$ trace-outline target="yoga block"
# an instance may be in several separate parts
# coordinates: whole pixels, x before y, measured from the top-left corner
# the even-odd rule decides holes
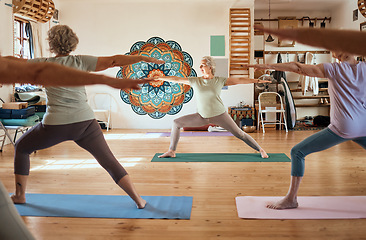
[[[28,107],[28,103],[26,102],[12,102],[8,103],[3,103],[2,106],[3,109],[23,109]]]

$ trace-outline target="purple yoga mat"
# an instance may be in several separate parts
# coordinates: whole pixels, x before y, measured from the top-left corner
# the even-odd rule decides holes
[[[182,131],[184,132],[181,132],[180,136],[218,136],[233,136],[232,133],[228,132],[229,131],[217,132],[199,131],[186,131],[188,132]],[[170,137],[170,132],[148,132],[147,135],[156,135],[159,137]]]
[[[249,219],[349,219],[366,218],[366,196],[302,196],[298,197],[299,207],[294,209],[277,210],[266,208],[267,204],[280,201],[283,197],[255,196],[241,196],[236,198],[236,204],[239,217]]]

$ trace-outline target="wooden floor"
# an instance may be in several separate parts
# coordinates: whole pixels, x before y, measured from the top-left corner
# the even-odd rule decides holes
[[[37,239],[49,240],[54,239],[121,239],[125,240],[134,239],[231,239],[342,239],[366,239],[366,219],[352,220],[250,220],[238,218],[235,203],[235,196],[282,196],[287,193],[290,176],[290,163],[152,163],[151,159],[155,153],[167,150],[170,141],[168,137],[150,138],[144,133],[158,130],[113,130],[105,133],[106,138],[112,150],[130,174],[140,194],[148,196],[193,196],[193,206],[190,220],[124,219],[57,218],[51,217],[23,217],[24,221]],[[28,193],[93,194],[107,194],[111,195],[124,194],[101,167],[94,162],[91,156],[72,142],[67,142],[31,155],[31,173],[28,186]],[[322,152],[313,154],[307,157],[305,175],[299,192],[300,196],[343,196],[366,195],[366,167],[365,150],[353,142],[347,142]],[[220,136],[221,137],[181,137],[177,152],[251,153],[255,152],[236,138]],[[268,153],[284,153],[289,156],[291,147],[315,131],[291,131],[287,134],[283,131],[270,130],[265,133],[250,133]],[[13,163],[13,146],[7,145],[0,157],[0,178],[9,192],[14,192]]]

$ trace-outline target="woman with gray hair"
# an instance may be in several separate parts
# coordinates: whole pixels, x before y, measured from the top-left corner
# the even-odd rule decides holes
[[[103,133],[96,119],[92,110],[88,104],[85,87],[46,87],[47,101],[47,109],[42,122],[37,125],[27,132],[16,142],[15,151],[14,168],[16,188],[15,194],[11,196],[14,203],[26,203],[25,195],[27,180],[29,174],[30,162],[29,155],[33,152],[42,149],[48,148],[62,142],[71,140],[92,154],[103,168],[110,174],[113,179],[135,202],[138,208],[145,208],[146,202],[137,192],[128,174],[115,157],[109,148],[104,138]],[[149,57],[141,56],[116,55],[107,57],[97,57],[85,55],[69,55],[75,49],[78,43],[78,38],[71,28],[65,25],[58,25],[51,28],[48,33],[48,40],[51,52],[55,54],[56,57],[32,59],[27,62],[46,62],[59,64],[84,71],[101,71],[109,68],[132,64],[142,61],[151,62],[158,64],[164,63],[164,61]]]
[[[262,158],[268,158],[267,154],[251,136],[240,129],[227,112],[220,96],[221,90],[223,86],[254,83],[268,82],[270,81],[253,79],[244,77],[236,78],[231,77],[227,78],[214,76],[216,66],[213,58],[209,56],[204,56],[201,61],[200,69],[202,73],[203,77],[192,77],[184,78],[172,76],[157,77],[155,80],[169,81],[179,83],[188,84],[194,89],[197,100],[197,113],[192,114],[181,117],[174,120],[171,132],[171,141],[169,149],[167,152],[159,156],[160,158],[171,157],[175,157],[176,150],[180,135],[180,129],[183,127],[200,127],[211,123],[219,126],[229,131],[236,137],[243,141],[255,150],[260,152]]]

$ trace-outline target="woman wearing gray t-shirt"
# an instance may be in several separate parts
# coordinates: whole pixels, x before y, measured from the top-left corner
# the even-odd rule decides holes
[[[87,102],[85,87],[46,87],[47,101],[47,109],[43,121],[27,132],[16,142],[15,150],[14,169],[15,167],[16,192],[12,197],[13,203],[26,203],[25,193],[30,164],[29,155],[34,151],[47,148],[55,145],[64,141],[71,140],[92,154],[103,168],[110,174],[113,179],[135,202],[138,208],[145,208],[146,202],[137,192],[128,174],[115,157],[107,145],[100,127],[96,120],[93,112]],[[101,71],[109,68],[127,65],[143,61],[161,64],[165,62],[151,57],[139,56],[116,55],[108,57],[80,56],[69,55],[75,49],[79,40],[75,33],[67,25],[58,25],[51,28],[48,32],[48,39],[50,51],[57,56],[49,58],[41,58],[29,60],[29,62],[49,62],[63,65],[85,71]]]
[[[200,67],[203,77],[193,77],[185,78],[170,76],[158,77],[154,80],[160,80],[188,84],[194,88],[197,99],[197,113],[192,114],[181,117],[174,120],[171,132],[171,143],[168,151],[165,153],[159,156],[160,158],[169,157],[175,157],[176,148],[180,137],[180,129],[183,127],[198,127],[209,124],[209,123],[218,125],[232,133],[236,137],[242,140],[252,148],[261,153],[262,158],[268,158],[267,154],[250,135],[241,130],[227,112],[220,96],[221,90],[223,86],[263,82],[269,82],[264,80],[251,79],[243,77],[239,78],[227,78],[214,76],[215,70],[215,63],[212,57],[206,56],[201,61]]]

